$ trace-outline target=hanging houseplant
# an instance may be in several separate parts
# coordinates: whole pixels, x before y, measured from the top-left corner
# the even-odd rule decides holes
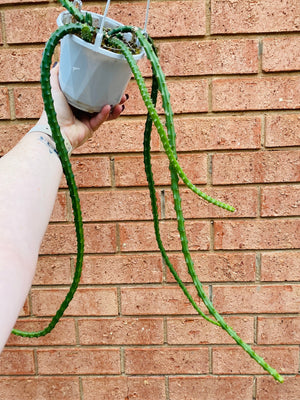
[[[57,151],[60,157],[72,200],[77,240],[77,256],[76,267],[73,280],[68,294],[50,323],[44,330],[36,332],[24,332],[14,329],[13,334],[28,337],[37,337],[45,335],[53,329],[70,303],[78,286],[81,274],[84,250],[83,228],[79,197],[67,151],[58,124],[51,94],[50,77],[50,71],[54,49],[61,39],[68,35],[77,35],[72,39],[86,42],[83,47],[88,48],[95,47],[95,43],[115,55],[128,65],[138,85],[140,92],[148,111],[144,134],[144,158],[145,168],[150,194],[155,233],[158,246],[165,262],[182,290],[192,305],[199,314],[208,321],[222,328],[260,365],[279,382],[283,382],[282,376],[270,366],[247,344],[243,341],[214,308],[195,272],[194,265],[189,251],[178,185],[179,177],[184,184],[203,199],[230,212],[234,211],[233,207],[211,197],[199,190],[188,178],[180,166],[177,160],[173,114],[164,75],[160,66],[155,47],[152,40],[144,30],[130,26],[124,26],[110,19],[105,27],[104,19],[108,8],[108,3],[103,18],[98,19],[99,15],[86,12],[82,12],[67,0],[60,0],[61,4],[68,10],[64,22],[51,36],[45,47],[41,67],[41,81],[43,100],[49,123],[56,146]],[[160,236],[159,220],[151,162],[150,147],[151,130],[154,123],[168,158],[171,175],[171,186],[182,248],[188,271],[199,296],[209,312],[210,316],[206,315],[199,307],[178,275],[170,261]],[[150,61],[153,73],[151,95],[147,90],[141,73],[135,62],[145,54]],[[165,125],[161,120],[155,108],[158,91],[161,95],[165,119]],[[104,104],[118,104],[129,78],[130,74],[125,84],[113,103],[105,99]],[[65,93],[71,104],[78,105],[72,96]],[[70,70],[78,68],[76,64],[67,66]],[[89,85],[96,86],[92,76]],[[67,92],[75,93],[73,89],[63,88]],[[63,87],[64,76],[59,79]],[[85,72],[84,67],[80,66],[81,72]],[[86,105],[79,104],[87,111]],[[102,52],[97,48],[96,53]],[[102,88],[96,88],[101,92]]]

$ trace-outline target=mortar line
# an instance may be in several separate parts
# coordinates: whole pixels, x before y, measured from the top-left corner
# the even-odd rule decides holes
[[[84,400],[84,395],[83,388],[82,377],[80,376],[78,376],[79,380],[78,382],[79,388],[79,392],[80,400]]]
[[[10,113],[10,120],[15,120],[17,119],[16,116],[15,106],[14,91],[12,88],[8,88],[9,105]]]
[[[111,183],[111,188],[116,188],[115,179],[115,161],[114,163],[115,159],[114,156],[110,156],[110,167]]]
[[[166,400],[169,400],[170,399],[169,395],[170,397],[169,386],[169,376],[165,376],[165,388]]]
[[[257,394],[257,380],[256,376],[253,376],[253,400],[256,400]]]
[[[205,17],[206,31],[205,38],[212,36],[211,35],[211,0],[206,0],[205,9]]]

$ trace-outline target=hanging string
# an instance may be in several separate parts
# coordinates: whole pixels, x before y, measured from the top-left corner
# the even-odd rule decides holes
[[[145,20],[144,31],[147,32],[147,27],[149,15],[150,1],[151,0],[147,0],[147,4],[146,13]]]

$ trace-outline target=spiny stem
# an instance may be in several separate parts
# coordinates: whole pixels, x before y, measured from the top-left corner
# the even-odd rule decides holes
[[[85,17],[79,10],[79,9],[74,6],[74,4],[67,0],[59,0],[60,2],[75,19],[79,22],[83,24],[86,22],[87,22]]]
[[[159,133],[170,161],[172,177],[172,186],[178,222],[179,230],[181,238],[183,252],[195,285],[200,296],[207,307],[211,315],[215,318],[218,323],[259,365],[273,376],[278,382],[283,382],[282,376],[274,369],[247,344],[243,341],[231,327],[227,325],[225,321],[215,309],[203,290],[202,286],[197,276],[194,272],[193,263],[189,255],[189,253],[181,208],[181,202],[178,189],[178,178],[177,174],[183,179],[176,159],[176,155],[173,128],[173,124],[171,118],[172,113],[169,106],[169,97],[167,93],[164,76],[160,71],[160,66],[157,70],[157,64],[152,50],[146,49],[151,45],[145,40],[143,33],[140,36],[138,28],[135,31],[150,60],[161,92],[163,97],[163,104],[166,108],[166,112],[167,126],[169,130],[169,139],[164,137],[165,133],[161,126],[161,124],[153,103],[149,95],[140,72],[132,56],[125,45],[118,38],[112,38],[111,41],[114,45],[119,46],[123,54],[127,60],[131,68],[139,87],[142,96],[148,110],[149,115],[153,121]],[[221,206],[217,200],[212,203]],[[158,243],[161,239],[156,235]],[[167,143],[166,147],[164,143],[167,139]],[[149,186],[151,188],[152,182]]]
[[[60,157],[63,169],[68,185],[72,202],[77,240],[77,258],[75,271],[72,284],[66,297],[48,326],[43,330],[35,332],[25,332],[15,329],[11,332],[17,335],[25,337],[39,337],[48,334],[56,325],[71,301],[78,286],[81,274],[84,250],[84,240],[82,219],[79,196],[67,151],[60,130],[58,123],[51,93],[50,74],[51,63],[54,50],[60,39],[67,34],[72,33],[77,33],[81,31],[81,24],[70,24],[59,28],[51,36],[45,47],[41,67],[41,81],[43,100],[49,123],[56,146],[57,151]]]
[[[156,196],[155,193],[155,188],[151,162],[151,142],[152,120],[149,114],[148,114],[145,126],[144,137],[144,158],[145,170],[147,178],[150,195],[156,240],[161,253],[164,260],[170,271],[188,299],[199,315],[201,315],[203,318],[212,323],[219,326],[219,323],[211,319],[206,315],[202,311],[196,303],[177,273],[170,260],[163,245],[160,234],[158,213]],[[158,88],[156,79],[153,75],[152,82],[151,98],[155,107],[157,96],[157,90]]]
[[[162,123],[155,108],[154,107],[146,87],[145,87],[143,78],[137,66],[126,45],[119,39],[115,37],[110,37],[109,42],[113,45],[118,46],[121,50],[132,70],[134,76],[139,87],[140,92],[146,106],[159,134],[167,156],[168,156],[170,162],[175,169],[177,173],[185,184],[189,188],[203,199],[213,204],[232,212],[235,211],[234,207],[215,199],[201,191],[189,180],[179,164],[174,154],[170,145]],[[160,85],[165,85],[165,83],[159,81],[163,79],[163,77],[155,71],[158,80]],[[134,31],[138,36],[139,28]]]

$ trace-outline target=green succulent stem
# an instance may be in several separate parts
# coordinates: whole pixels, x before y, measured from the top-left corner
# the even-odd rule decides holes
[[[139,87],[141,95],[150,115],[152,120],[155,125],[167,156],[171,164],[174,168],[179,176],[188,188],[205,200],[213,204],[232,212],[235,211],[234,207],[215,199],[198,189],[188,178],[179,164],[170,144],[162,122],[161,121],[155,107],[154,107],[140,71],[137,67],[136,63],[133,57],[128,57],[127,55],[129,51],[126,45],[119,39],[113,36],[115,32],[127,31],[130,27],[118,28],[109,33],[110,38],[109,41],[113,46],[118,46],[121,50],[131,68],[136,81]],[[161,70],[162,69],[154,69],[154,72],[159,83],[160,91],[166,88],[165,78]],[[145,39],[141,30],[135,27],[134,31],[139,39],[144,38],[142,44],[147,54],[147,47],[151,45],[145,40],[145,47],[144,44],[144,39]],[[166,110],[166,112],[166,118],[168,115]]]
[[[150,43],[145,37],[141,30],[135,28],[135,32],[151,63],[155,80],[157,81],[158,88],[161,92],[165,114],[168,133],[167,141],[169,145],[165,145],[165,133],[152,100],[147,90],[145,83],[134,59],[124,43],[120,39],[112,37],[111,42],[120,48],[129,65],[136,80],[142,97],[148,110],[148,118],[153,121],[159,133],[170,162],[171,182],[171,187],[173,194],[175,211],[177,216],[178,226],[182,247],[182,251],[190,274],[194,284],[200,297],[206,306],[209,312],[215,319],[218,323],[212,322],[223,328],[236,342],[240,346],[265,370],[273,376],[278,382],[283,382],[282,376],[254,351],[251,346],[244,342],[230,326],[226,323],[221,315],[216,311],[211,302],[205,293],[203,287],[196,274],[194,269],[194,265],[189,252],[181,206],[181,202],[178,185],[179,175],[183,180],[178,164],[173,161],[177,159],[176,152],[175,133],[173,119],[173,114],[170,103],[170,97],[165,83],[165,79],[160,67],[157,57]],[[152,208],[155,223],[158,224],[158,219],[155,192],[153,192],[154,183],[152,173],[150,173],[149,154],[150,150],[147,148],[150,142],[146,132],[150,130],[150,123],[146,128],[144,146],[144,155],[146,171],[150,192]],[[158,229],[155,229],[157,242],[165,261],[167,260],[161,241]],[[224,208],[222,203],[213,199],[212,203]],[[177,274],[172,273],[181,287],[181,282],[177,278]],[[205,196],[200,196],[209,201],[212,199],[206,199]],[[200,315],[204,316],[202,310]],[[129,29],[126,26],[125,30]]]
[[[79,197],[78,192],[67,151],[62,137],[57,119],[51,92],[50,77],[50,71],[54,50],[60,39],[64,37],[66,34],[77,33],[81,32],[81,24],[69,24],[58,28],[51,36],[45,47],[41,65],[41,83],[43,100],[45,109],[54,140],[56,144],[56,149],[59,155],[70,192],[72,203],[77,240],[77,255],[76,266],[72,284],[66,297],[48,326],[43,330],[35,332],[29,332],[21,331],[17,329],[13,329],[12,333],[19,336],[28,337],[37,337],[44,336],[52,331],[68,306],[76,291],[80,280],[82,268],[84,249],[84,240],[83,227]]]
[[[235,210],[232,206],[215,199],[198,189],[188,178],[178,163],[176,149],[176,136],[174,127],[173,114],[165,77],[161,68],[152,39],[139,28],[124,26],[112,30],[107,33],[107,41],[113,47],[119,49],[127,61],[138,85],[140,92],[148,111],[144,135],[144,163],[149,188],[155,233],[158,246],[164,260],[178,284],[198,314],[213,324],[221,327],[265,370],[277,380],[283,383],[283,378],[275,369],[271,367],[247,344],[236,333],[216,310],[204,290],[195,271],[188,245],[178,183],[180,177],[186,186],[206,201],[231,212]],[[51,91],[50,80],[50,71],[54,50],[61,39],[68,34],[77,34],[87,41],[91,41],[96,29],[92,27],[92,18],[89,13],[83,14],[68,0],[60,0],[61,4],[69,11],[78,22],[59,27],[51,36],[45,47],[41,67],[41,80],[42,94],[46,113],[67,182],[72,203],[77,242],[77,254],[76,267],[72,283],[66,297],[48,326],[43,330],[36,332],[25,332],[15,329],[11,332],[17,335],[28,337],[35,337],[44,336],[52,330],[62,316],[76,292],[81,275],[84,251],[84,241],[83,226],[79,196],[71,165],[61,132],[58,124]],[[198,294],[213,319],[206,315],[200,308],[177,273],[170,260],[164,247],[160,234],[158,210],[151,161],[151,134],[153,122],[158,132],[162,143],[169,160],[169,167],[171,175],[171,187],[177,219],[177,226],[180,236],[182,250],[188,270]],[[151,94],[150,96],[141,73],[126,43],[121,40],[123,32],[131,32],[136,35],[151,64],[153,73]],[[156,105],[158,90],[161,93],[166,122],[167,134],[156,110]]]

